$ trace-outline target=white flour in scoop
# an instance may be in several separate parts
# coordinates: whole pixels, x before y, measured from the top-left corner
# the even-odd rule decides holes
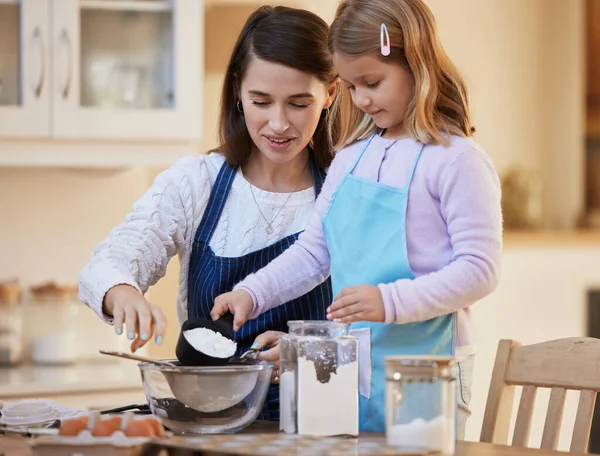
[[[206,328],[196,328],[194,329],[184,331],[184,336],[189,343],[198,351],[215,358],[228,358],[234,355],[237,348],[236,342],[225,337],[221,334]]]

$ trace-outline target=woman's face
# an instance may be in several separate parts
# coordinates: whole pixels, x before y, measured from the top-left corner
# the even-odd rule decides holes
[[[337,84],[324,84],[313,75],[279,64],[253,57],[242,80],[239,95],[243,108],[243,113],[248,131],[256,147],[263,155],[274,163],[281,164],[291,161],[306,148],[312,138],[324,109],[328,108],[334,100]]]

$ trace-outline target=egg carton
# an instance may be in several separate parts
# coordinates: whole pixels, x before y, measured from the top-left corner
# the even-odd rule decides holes
[[[31,441],[30,445],[33,452],[33,456],[73,456],[85,454],[87,456],[140,456],[144,444],[153,439],[147,438],[133,438],[127,437],[120,431],[115,432],[111,437],[93,437],[89,431],[83,431],[77,437],[68,437],[56,436],[50,437],[46,436],[37,438]]]
[[[88,413],[88,421],[87,428],[81,431],[75,436],[56,435],[39,437],[32,440],[31,445],[33,452],[33,456],[73,456],[79,454],[83,454],[91,456],[135,456],[139,455],[144,444],[157,438],[155,437],[132,437],[125,435],[124,430],[131,420],[154,420],[162,426],[158,420],[150,416],[140,417],[130,414],[119,415],[122,419],[120,429],[115,431],[109,436],[104,437],[94,436],[91,431],[99,421],[108,421],[116,415],[102,415],[98,412]]]

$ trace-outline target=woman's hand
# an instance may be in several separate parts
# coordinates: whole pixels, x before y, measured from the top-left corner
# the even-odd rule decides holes
[[[215,299],[213,308],[210,313],[213,320],[216,320],[229,311],[234,315],[234,323],[233,327],[234,331],[238,331],[241,326],[247,321],[249,313],[252,311],[254,305],[251,295],[247,292],[243,290],[237,290],[217,296]]]
[[[369,285],[361,285],[343,289],[334,300],[332,304],[327,310],[327,319],[347,323],[362,321],[381,322],[385,322],[385,309],[382,296],[378,287]]]
[[[271,382],[275,384],[279,384],[280,349],[279,344],[281,336],[287,333],[276,331],[266,331],[258,336],[255,340],[251,348],[261,350],[267,346],[267,350],[258,352],[257,358],[264,361],[273,362],[275,365],[272,372]]]
[[[128,338],[133,341],[131,344],[131,351],[134,352],[146,344],[155,333],[156,337],[156,343],[161,345],[166,329],[166,319],[161,309],[149,303],[139,291],[133,287],[128,285],[117,285],[109,290],[105,296],[103,304],[103,312],[109,316],[113,316],[115,329],[116,333],[120,335],[123,331],[123,325],[125,322]]]

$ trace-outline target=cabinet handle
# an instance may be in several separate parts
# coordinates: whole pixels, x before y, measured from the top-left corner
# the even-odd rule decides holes
[[[37,83],[34,90],[35,95],[38,99],[40,97],[43,89],[45,80],[46,66],[45,47],[44,42],[40,28],[37,25],[33,33],[33,42],[38,41],[40,46],[40,72]]]
[[[72,82],[73,64],[73,56],[72,43],[67,30],[63,29],[61,36],[61,40],[66,44],[68,52],[68,70],[66,83],[64,88],[62,92],[63,98],[68,98],[70,91]]]

